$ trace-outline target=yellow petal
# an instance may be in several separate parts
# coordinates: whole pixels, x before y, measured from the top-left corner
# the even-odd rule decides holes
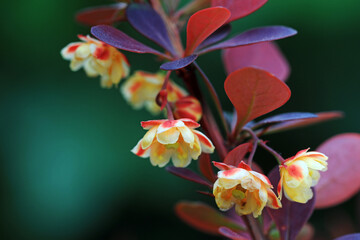
[[[160,125],[159,128],[157,130],[157,141],[162,144],[173,144],[177,142],[179,138],[180,132],[176,129],[178,128],[173,127],[169,129],[166,131],[159,133]]]
[[[167,148],[163,145],[157,142],[154,142],[150,149],[150,161],[153,166],[156,166],[163,167],[169,162],[172,155],[173,151],[172,149],[165,149]]]
[[[152,143],[156,135],[157,127],[156,125],[155,127],[153,127],[149,130],[148,131],[144,136],[141,143],[141,147],[144,149],[148,148]]]

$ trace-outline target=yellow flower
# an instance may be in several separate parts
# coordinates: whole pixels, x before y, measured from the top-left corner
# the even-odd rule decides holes
[[[122,86],[121,91],[126,101],[136,109],[144,107],[153,114],[157,114],[160,113],[160,108],[156,102],[156,97],[161,89],[165,79],[165,75],[161,73],[154,74],[141,71],[136,71]],[[173,102],[188,94],[180,87],[170,80],[167,86],[167,98],[169,102]]]
[[[201,125],[190,119],[180,119],[178,120],[156,120],[146,121],[141,123],[142,127],[148,131],[144,136],[131,151],[138,156],[145,158],[150,157],[150,163],[154,166],[164,167],[171,159],[175,167],[185,167],[189,165],[192,159],[196,160],[202,152],[207,153],[211,153],[214,151],[214,147],[211,141],[202,133],[194,129]]]
[[[83,67],[88,77],[94,77],[101,76],[101,86],[105,88],[109,88],[119,83],[121,79],[127,77],[129,73],[129,64],[125,56],[115,48],[88,36],[78,35],[79,39],[84,42],[75,42],[69,44],[60,51],[63,58],[70,61],[70,68],[72,71],[76,71]]]
[[[311,187],[315,186],[318,182],[320,175],[319,171],[327,171],[327,162],[328,157],[323,154],[319,152],[308,152],[309,148],[304,150],[300,151],[294,156],[290,158],[285,160],[280,167],[280,179],[278,187],[278,194],[281,200],[282,187],[284,191],[286,197],[290,200],[301,203],[305,203],[313,197],[313,193]]]
[[[214,162],[214,165],[222,171],[218,171],[218,178],[213,187],[213,195],[214,193],[216,203],[220,210],[224,211],[228,210],[235,205],[235,211],[240,215],[246,215],[252,213],[255,218],[261,215],[262,211],[265,206],[275,209],[281,208],[281,203],[272,190],[271,191],[272,186],[268,178],[264,175],[254,171],[252,171],[250,167],[242,161],[237,168],[223,163]]]

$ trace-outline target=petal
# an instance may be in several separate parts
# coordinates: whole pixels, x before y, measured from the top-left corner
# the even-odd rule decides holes
[[[77,71],[83,66],[84,62],[84,60],[83,59],[79,60],[75,58],[73,59],[72,60],[70,64],[70,69],[73,71]]]
[[[131,151],[133,153],[138,156],[145,158],[149,157],[150,155],[150,148],[146,149],[143,149],[141,146],[142,139],[140,139],[136,145]]]
[[[318,158],[307,156],[306,157],[302,157],[300,160],[305,162],[309,168],[316,170],[325,171],[327,170],[327,161],[326,163],[327,157],[325,160]]]
[[[84,61],[84,70],[88,77],[95,77],[99,75],[99,72],[95,69],[93,67],[93,62],[92,64],[93,59],[91,58],[90,58]]]
[[[78,58],[84,59],[85,58],[89,56],[91,52],[88,44],[84,44],[80,45],[76,50],[75,53],[75,57]]]
[[[157,130],[157,133],[156,138],[157,136],[157,141],[162,144],[174,144],[178,141],[180,134],[180,133],[177,128],[173,127],[174,128],[170,128],[166,131],[158,133],[161,125],[160,124]]]
[[[292,164],[287,166],[286,165],[286,170],[284,176],[284,181],[286,185],[292,188],[295,188],[299,186],[305,178],[306,179],[309,175],[309,173],[308,168],[306,163],[302,161],[297,161]]]
[[[141,147],[144,149],[148,148],[152,143],[156,135],[157,127],[156,125],[155,127],[153,127],[149,130],[148,131],[144,136],[141,143]]]
[[[175,127],[182,127],[186,125],[180,120],[167,120],[163,122],[159,125],[158,131],[157,133],[159,134],[168,130]]]
[[[213,191],[213,195],[214,193],[216,203],[220,210],[223,211],[229,210],[235,203],[234,202],[232,199],[232,190],[234,189],[226,189],[222,188],[219,184],[219,180],[217,180],[214,184]]]
[[[251,175],[252,174],[260,180],[267,186],[272,187],[270,180],[264,175],[260,173],[254,171],[250,171]]]
[[[150,149],[150,161],[153,166],[156,166],[163,167],[169,162],[172,155],[173,151],[172,149],[168,149],[163,145],[157,142],[154,142]]]
[[[182,136],[182,137],[186,143],[189,143],[191,148],[192,148],[194,143],[195,139],[194,133],[186,126],[182,127],[179,127],[177,128],[180,132]]]
[[[192,130],[196,135],[198,137],[201,144],[201,148],[202,152],[209,153],[213,153],[215,148],[211,141],[203,134],[200,132],[196,130]]]
[[[201,154],[201,147],[198,137],[195,136],[195,138],[192,148],[190,145],[190,152],[192,159],[196,160]]]
[[[143,121],[141,122],[141,126],[145,129],[149,129],[153,127],[161,124],[166,121],[168,120],[150,120],[148,121]]]
[[[274,192],[269,188],[266,189],[268,198],[267,197],[267,202],[266,206],[267,206],[273,209],[277,209],[282,207],[282,205],[280,201],[276,196]]]
[[[200,127],[200,124],[191,119],[185,118],[181,118],[183,119],[179,119],[179,121],[182,121],[187,127],[192,128],[196,128]]]
[[[184,142],[179,142],[178,147],[175,151],[172,157],[172,160],[175,167],[187,167],[190,163],[192,158],[189,152],[189,148],[187,144]]]
[[[71,43],[69,44],[61,50],[61,55],[63,58],[67,60],[72,60],[70,59],[74,58],[74,54],[76,50],[82,43],[80,42],[74,42],[76,43]]]
[[[316,185],[318,182],[320,178],[320,173],[318,171],[314,170],[309,170],[309,175],[310,175],[312,179],[312,183],[311,185],[312,187]]]

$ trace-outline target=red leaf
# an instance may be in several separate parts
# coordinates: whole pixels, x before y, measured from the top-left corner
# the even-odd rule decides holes
[[[175,208],[176,214],[185,222],[191,226],[203,232],[216,235],[219,235],[218,229],[223,226],[235,231],[242,231],[245,229],[236,223],[231,219],[226,217],[213,208],[203,203],[197,202],[179,202]]]
[[[202,42],[219,28],[223,25],[230,16],[230,12],[226,8],[218,7],[212,7],[214,8],[209,8],[201,10],[197,12],[191,16],[188,22],[187,29],[187,43],[185,52],[185,56],[190,55]]]
[[[249,148],[250,148],[252,144],[250,143],[245,143],[238,146],[231,151],[229,152],[224,161],[225,164],[237,167],[240,162],[244,159],[245,155],[249,152]]]
[[[229,74],[234,71],[245,67],[249,67],[253,66],[267,71],[271,73],[277,77],[284,82],[288,77],[290,72],[290,67],[286,59],[280,50],[277,45],[271,42],[264,42],[260,43],[251,45],[225,49],[223,52],[223,60],[227,73]]]
[[[90,26],[92,26],[104,24],[111,24],[117,21],[119,21],[125,19],[125,9],[128,5],[125,3],[117,3],[115,4],[85,8],[76,14],[76,20],[81,23]]]
[[[324,112],[316,113],[317,117],[315,118],[311,118],[291,121],[277,124],[271,127],[266,133],[270,133],[279,132],[287,130],[292,129],[303,127],[330,120],[337,119],[343,117],[343,116],[342,112],[332,111],[334,112]]]
[[[212,6],[220,6],[225,7],[229,9],[231,13],[231,18],[230,16],[229,22],[247,16],[261,7],[268,1],[266,0],[212,0]]]
[[[238,128],[243,127],[248,122],[260,116],[270,112],[278,108],[287,102],[290,97],[291,92],[288,86],[274,76],[267,72],[256,68],[243,68],[230,74],[225,81],[225,90],[227,95],[237,111],[237,124]]]
[[[211,162],[210,155],[208,154],[202,153],[198,161],[198,165],[201,173],[210,181],[213,183],[215,182],[217,178],[213,170]]]
[[[323,153],[329,157],[328,164],[328,170],[325,172],[321,172],[320,182],[315,187],[317,195],[316,207],[321,208],[334,206],[343,202],[350,198],[360,190],[360,174],[359,176],[360,168],[360,134],[354,133],[344,133],[331,138],[323,143],[317,150],[318,151]]]

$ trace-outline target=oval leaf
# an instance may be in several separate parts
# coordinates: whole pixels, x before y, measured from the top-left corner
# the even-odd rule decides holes
[[[177,176],[193,182],[200,183],[198,184],[204,185],[210,188],[212,188],[212,184],[207,181],[200,176],[194,172],[186,168],[178,168],[173,166],[170,166],[166,167],[166,169],[167,171]]]
[[[214,8],[209,8],[201,10],[192,15],[189,20],[187,26],[187,43],[185,52],[185,56],[189,55],[194,52],[194,51],[202,42],[219,28],[223,25],[230,16],[230,12],[226,8],[218,7],[212,7]]]
[[[153,49],[141,43],[127,35],[121,31],[111,26],[104,25],[100,25],[91,28],[91,33],[100,40],[116,48],[132,52],[141,53],[149,53],[161,56],[165,58],[169,58],[168,56]]]
[[[231,151],[229,152],[224,161],[225,164],[237,167],[239,163],[243,160],[245,156],[249,151],[249,150],[252,145],[251,143],[245,143],[238,146]]]
[[[276,44],[272,42],[265,42],[256,44],[225,49],[223,52],[223,60],[227,73],[229,74],[234,71],[246,67],[256,67],[262,69],[271,73],[283,81],[287,79],[290,73],[290,67],[286,59]]]
[[[302,228],[309,219],[314,209],[315,203],[315,198],[316,194],[314,192],[314,197],[305,204],[298,203],[288,200],[284,195],[281,202],[283,207],[279,209],[273,209],[267,208],[267,209],[275,223],[280,233],[281,239],[294,240],[299,233]],[[279,168],[275,167],[268,175],[269,179],[274,186],[277,186],[280,179]]]
[[[211,162],[210,155],[204,153],[200,155],[198,162],[199,169],[202,174],[211,182],[213,183],[215,182],[217,178],[213,170],[213,168]]]
[[[115,4],[85,8],[76,14],[76,21],[89,26],[92,26],[104,24],[111,24],[117,21],[124,20],[125,18],[125,9],[128,5],[125,3],[117,3]]]
[[[342,112],[332,111],[334,112],[326,112],[316,113],[317,117],[316,118],[312,118],[299,120],[295,120],[277,124],[273,126],[266,132],[267,134],[271,133],[280,132],[288,130],[312,125],[318,123],[340,118],[344,116],[343,115]]]
[[[165,25],[161,17],[150,5],[146,4],[132,4],[126,9],[127,17],[129,22],[135,29],[146,37],[152,40],[159,45],[174,55],[174,50],[171,42]]]
[[[317,150],[318,151],[323,153],[329,157],[328,164],[328,170],[325,172],[321,172],[321,176],[319,182],[315,188],[317,195],[316,207],[321,208],[334,206],[343,202],[350,198],[360,190],[360,174],[359,176],[360,168],[360,134],[354,133],[347,133],[345,134],[341,134],[331,138],[323,143]]]
[[[230,10],[231,14],[231,18],[227,21],[233,21],[240,18],[247,16],[261,7],[268,1],[266,0],[212,0],[211,3],[212,6],[220,6],[225,7]]]
[[[169,70],[167,71],[173,70],[177,70],[183,68],[187,66],[193,62],[195,61],[198,56],[194,54],[187,57],[181,58],[173,61],[167,62],[161,65],[160,68],[160,69],[165,70]]]
[[[203,232],[216,235],[219,235],[218,229],[223,226],[224,226],[235,231],[242,231],[245,229],[231,220],[231,219],[226,217],[213,208],[203,203],[197,202],[181,202],[176,205],[175,210],[178,217],[191,226]]]
[[[248,122],[258,117],[274,110],[286,103],[290,97],[291,93],[290,89],[283,82],[267,72],[256,68],[245,68],[236,71],[230,74],[225,81],[225,90],[227,95],[237,111],[237,124],[238,128],[243,127]]]
[[[291,113],[286,113],[280,114],[267,118],[264,119],[260,121],[253,126],[253,128],[257,128],[264,125],[268,125],[277,123],[291,121],[295,120],[304,119],[316,118],[317,116],[316,114],[305,112],[289,112]]]
[[[360,233],[353,233],[355,234],[350,234],[343,236],[340,237],[333,240],[360,240]]]
[[[200,49],[206,47],[222,40],[227,37],[230,33],[231,29],[231,25],[229,24],[227,24],[222,26],[218,29],[201,43],[198,47],[198,49]]]
[[[199,51],[199,54],[201,54],[219,49],[222,49],[247,45],[264,42],[272,41],[281,39],[289,37],[297,34],[297,31],[291,28],[283,26],[271,26],[265,27],[256,28],[249,30],[221,43],[217,44]]]
[[[219,231],[220,234],[232,240],[248,240],[249,238],[248,234],[234,232],[234,231],[226,227],[220,227],[218,231]]]

